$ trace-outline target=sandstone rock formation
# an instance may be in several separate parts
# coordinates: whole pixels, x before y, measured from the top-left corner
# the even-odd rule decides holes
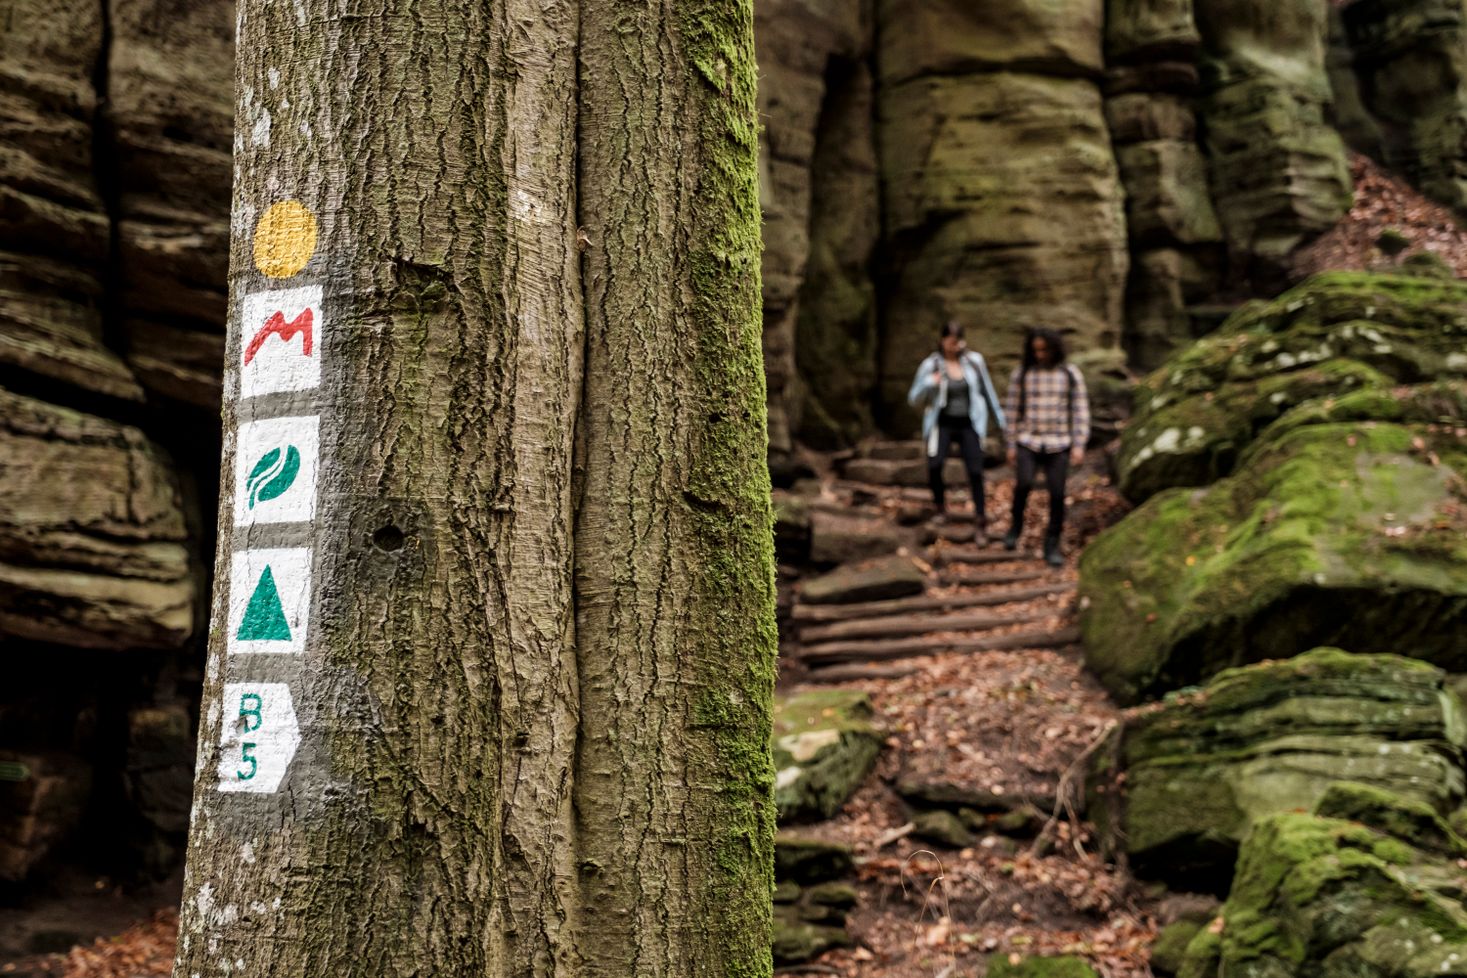
[[[1193,330],[1189,307],[1210,297],[1217,289],[1224,262],[1221,232],[1207,179],[1207,165],[1198,142],[1194,104],[1200,80],[1197,65],[1201,43],[1190,0],[1113,0],[1108,4],[1105,31],[1107,117],[1127,198],[1127,221],[1132,260],[1127,287],[1125,345],[1134,365],[1149,370],[1192,337]]]
[[[193,634],[196,589],[176,477],[168,460],[138,429],[0,390],[0,634],[87,649],[177,648]]]
[[[1179,978],[1209,978],[1225,974],[1351,976],[1355,978],[1419,978],[1461,974],[1467,950],[1467,907],[1458,860],[1467,855],[1467,845],[1428,808],[1363,786],[1341,784],[1326,794],[1312,813],[1280,813],[1262,821],[1243,845],[1234,888],[1212,924],[1200,931],[1189,947]]]
[[[180,401],[213,411],[218,403],[223,356],[233,124],[234,3],[220,0],[179,4],[170,0],[110,0],[111,41],[106,76],[109,130],[115,142],[108,152],[116,167],[108,175],[113,196],[115,290],[109,297],[129,363],[151,397]]]
[[[1234,254],[1250,265],[1268,270],[1308,237],[1332,226],[1349,208],[1353,190],[1341,137],[1325,120],[1332,95],[1324,60],[1328,34],[1327,5],[1313,0],[1281,0],[1265,4],[1250,0],[1196,0],[1196,16],[1204,45],[1202,116],[1214,198],[1228,243]]]
[[[7,7],[5,31],[0,36],[0,127],[5,149],[0,155],[0,359],[0,365],[23,369],[45,379],[121,400],[142,400],[141,388],[118,356],[103,343],[103,308],[107,301],[110,225],[100,186],[103,164],[93,150],[99,142],[99,95],[94,81],[103,65],[103,10],[95,0],[25,0]]]
[[[1139,873],[1195,889],[1229,880],[1239,844],[1256,822],[1274,813],[1310,809],[1336,781],[1362,782],[1446,816],[1461,803],[1466,788],[1461,751],[1467,744],[1467,715],[1456,696],[1444,688],[1445,674],[1432,666],[1394,655],[1360,656],[1324,648],[1290,659],[1224,671],[1194,695],[1165,701],[1158,709],[1131,715],[1118,734],[1113,756],[1096,766],[1090,812]],[[1108,776],[1124,770],[1124,781]]]
[[[1187,685],[1228,666],[1297,654],[1318,645],[1340,645],[1356,652],[1397,652],[1457,670],[1467,664],[1454,632],[1467,615],[1467,507],[1463,507],[1467,470],[1467,359],[1459,350],[1464,327],[1461,286],[1437,281],[1335,274],[1323,276],[1269,304],[1260,304],[1159,371],[1138,394],[1144,412],[1122,449],[1122,473],[1147,473],[1138,496],[1162,486],[1204,483],[1223,470],[1232,473],[1203,489],[1165,488],[1090,545],[1081,563],[1087,662],[1114,694],[1127,701]],[[1402,388],[1393,382],[1449,378]]]
[[[1460,3],[1437,0],[1357,0],[1341,10],[1362,100],[1382,130],[1384,163],[1403,172],[1425,193],[1460,210],[1467,209],[1467,50],[1467,9]]]
[[[1136,411],[1122,439],[1117,468],[1122,492],[1138,502],[1168,487],[1203,485],[1232,471],[1248,444],[1271,422],[1308,398],[1342,396],[1353,390],[1467,377],[1467,284],[1404,277],[1332,273],[1319,276],[1271,301],[1242,309],[1219,331],[1193,345],[1144,380],[1136,391]]]
[[[950,318],[966,323],[999,378],[1017,362],[1023,328],[1044,323],[1073,334],[1077,347],[1119,346],[1127,259],[1122,195],[1098,83],[1103,67],[1101,32],[1103,5],[1097,0],[1063,7],[1023,0],[976,6],[941,0],[916,5],[884,0],[878,3],[878,124],[883,196],[885,265],[880,280],[883,331],[880,365],[880,399],[896,429],[911,425],[905,395],[916,363],[932,349],[938,328]]]
[[[769,393],[771,457],[777,462],[791,452],[807,399],[810,406],[810,430],[826,440],[844,440],[860,432],[869,418],[869,399],[859,395],[869,387],[874,369],[875,323],[871,287],[866,270],[876,235],[874,146],[870,112],[871,80],[869,67],[871,25],[868,0],[824,0],[814,3],[767,0],[756,7],[756,45],[761,69],[760,110],[765,127],[760,147],[761,207],[765,218],[763,280],[765,361]],[[797,356],[803,357],[811,387],[808,399],[796,370]],[[841,355],[834,361],[811,362],[826,354]]]

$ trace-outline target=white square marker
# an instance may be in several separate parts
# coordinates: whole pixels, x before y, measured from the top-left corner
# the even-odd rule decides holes
[[[239,333],[237,346],[240,375],[240,398],[248,398],[268,393],[308,390],[319,386],[321,361],[327,325],[322,309],[322,290],[318,285],[291,289],[266,291],[241,298],[236,327]]]
[[[300,741],[298,723],[288,686],[280,683],[230,683],[224,685],[221,715],[220,751],[218,767],[218,789],[223,792],[273,793],[278,790]]]
[[[262,549],[238,551],[232,555],[228,601],[227,650],[228,654],[255,653],[302,653],[305,648],[311,592],[311,550],[304,548]]]
[[[234,521],[236,525],[307,522],[314,518],[319,464],[319,418],[315,416],[269,419],[239,425],[234,465]]]

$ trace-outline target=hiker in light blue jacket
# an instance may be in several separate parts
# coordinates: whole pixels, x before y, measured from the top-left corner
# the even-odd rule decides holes
[[[976,352],[966,349],[961,325],[952,320],[942,328],[937,351],[925,359],[918,368],[908,396],[909,404],[924,407],[922,429],[928,468],[929,482],[937,512],[934,522],[946,522],[943,467],[951,442],[957,439],[969,480],[974,506],[976,528],[975,539],[981,546],[989,542],[984,492],[982,439],[991,415],[1000,432],[1006,428],[1006,422],[983,357]]]

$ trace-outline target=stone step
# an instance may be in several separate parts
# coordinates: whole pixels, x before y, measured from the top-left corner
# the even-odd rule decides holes
[[[860,454],[864,458],[886,461],[916,461],[925,463],[925,447],[919,438],[911,438],[902,440],[888,440],[874,441],[862,446]]]
[[[860,567],[842,567],[821,576],[804,581],[800,588],[800,603],[795,606],[796,613],[802,605],[828,605],[849,607],[921,594],[926,587],[926,576],[911,560],[903,557],[891,557]]]
[[[865,515],[857,511],[836,512],[816,509],[811,511],[809,523],[809,560],[820,565],[847,564],[895,553],[902,548],[916,546],[915,532],[881,516]]]
[[[843,639],[868,638],[895,638],[936,632],[986,630],[1020,624],[1026,624],[1047,617],[1048,612],[1007,615],[970,612],[950,615],[918,614],[901,615],[802,627],[800,631],[800,640],[807,648],[824,647],[816,644]]]
[[[849,461],[843,468],[842,475],[846,480],[878,486],[924,487],[928,485],[927,469],[925,459],[905,460],[889,460],[865,458],[857,458]],[[943,469],[945,485],[958,487],[967,485],[967,474],[959,458],[948,458]]]
[[[1037,558],[1034,554],[1014,551],[966,549],[945,549],[932,557],[932,562],[940,566],[953,565],[992,565],[1010,563],[1031,562]]]
[[[1050,575],[1046,570],[1015,570],[992,572],[972,572],[948,569],[942,572],[940,579],[944,585],[998,585],[1024,582],[1042,579]]]
[[[862,682],[860,681],[897,679],[912,675],[919,671],[916,667],[904,665],[878,665],[854,663],[842,665],[828,666],[815,671],[806,680],[815,683]]]
[[[871,662],[950,652],[972,652],[1026,649],[1057,648],[1076,643],[1080,637],[1079,628],[1070,627],[1056,631],[1036,631],[969,639],[946,639],[926,637],[904,640],[853,641],[828,644],[805,650],[800,657],[802,662],[812,667],[812,678],[819,666],[855,662]]]
[[[975,607],[990,607],[1057,594],[1074,593],[1075,587],[1069,581],[1026,588],[925,596],[842,604],[796,604],[790,614],[794,621],[811,623],[856,620],[919,611],[936,611]]]

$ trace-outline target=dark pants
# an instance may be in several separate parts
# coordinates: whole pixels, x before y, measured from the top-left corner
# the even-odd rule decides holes
[[[1020,445],[1016,449],[1016,477],[1011,519],[1014,531],[1022,529],[1027,500],[1034,486],[1037,472],[1043,471],[1049,495],[1049,521],[1045,536],[1059,538],[1065,515],[1065,487],[1069,466],[1069,449],[1056,452],[1038,452]]]
[[[936,453],[928,456],[928,467],[929,483],[937,509],[945,509],[945,486],[943,476],[943,468],[953,439],[957,439],[969,481],[976,515],[980,520],[986,515],[983,475],[983,456],[981,439],[969,420],[940,418],[938,423]]]

